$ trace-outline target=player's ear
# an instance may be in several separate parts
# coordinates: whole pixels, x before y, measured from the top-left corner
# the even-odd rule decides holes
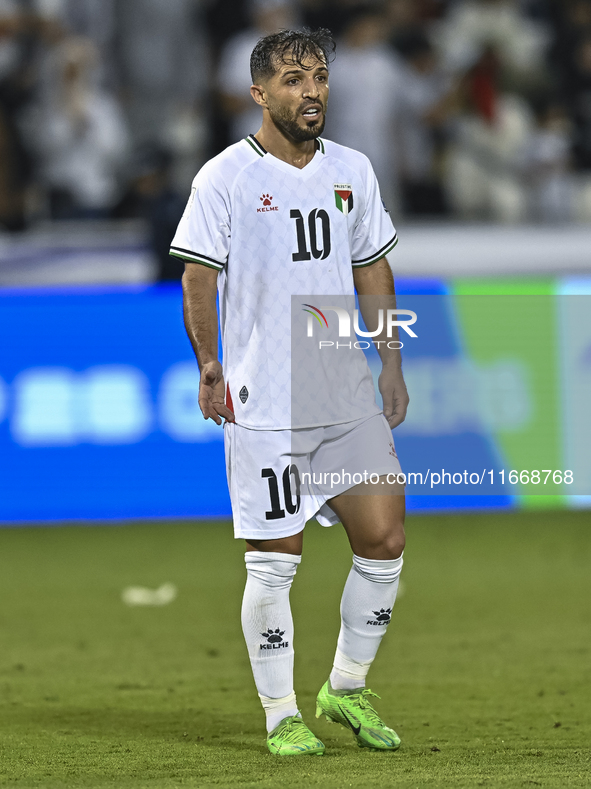
[[[251,96],[252,96],[255,102],[261,106],[266,107],[266,93],[262,85],[252,85],[250,89]]]

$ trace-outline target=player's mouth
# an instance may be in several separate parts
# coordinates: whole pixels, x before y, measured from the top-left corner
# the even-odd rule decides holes
[[[323,110],[322,105],[318,104],[313,104],[315,105],[310,105],[302,112],[302,116],[308,121],[312,121],[317,120],[321,117]]]

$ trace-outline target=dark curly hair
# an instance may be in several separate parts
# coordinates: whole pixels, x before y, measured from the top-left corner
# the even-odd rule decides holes
[[[303,61],[311,57],[324,61],[328,65],[334,57],[336,46],[331,31],[325,28],[313,30],[305,28],[301,30],[283,30],[260,39],[251,53],[250,64],[251,76],[253,83],[272,77],[278,64],[292,62],[303,69]]]

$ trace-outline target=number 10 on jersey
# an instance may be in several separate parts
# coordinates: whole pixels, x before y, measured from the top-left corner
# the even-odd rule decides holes
[[[294,262],[311,260],[311,258],[325,260],[331,252],[330,221],[328,213],[323,209],[314,209],[309,213],[306,224],[300,210],[293,208],[290,212],[290,218],[295,220],[297,251],[291,255]],[[318,247],[320,229],[322,247]]]

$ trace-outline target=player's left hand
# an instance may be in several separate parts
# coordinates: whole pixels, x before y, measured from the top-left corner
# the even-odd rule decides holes
[[[400,366],[384,366],[378,380],[378,386],[383,402],[383,413],[391,429],[395,428],[404,421],[409,403],[409,397]]]

